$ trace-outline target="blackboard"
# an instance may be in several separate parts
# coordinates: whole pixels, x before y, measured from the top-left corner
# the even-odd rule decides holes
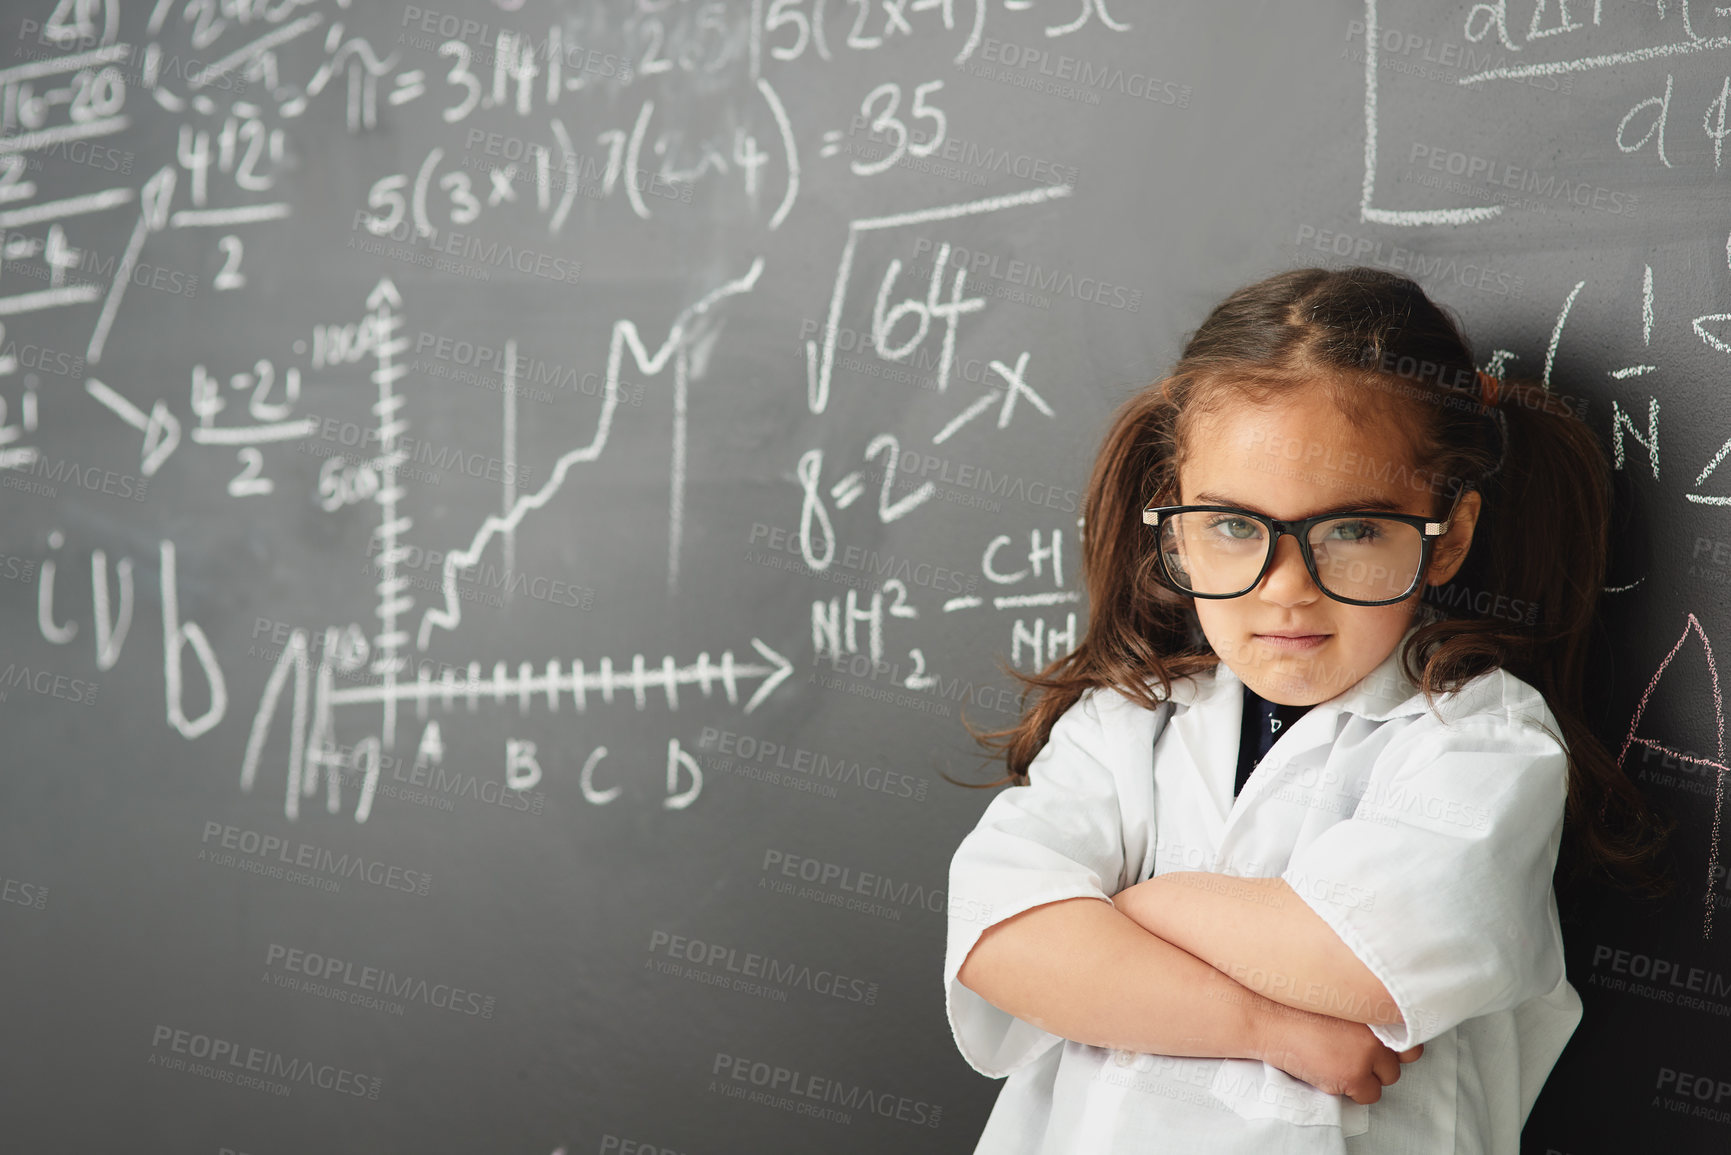
[[[1708,4],[1562,1],[1131,5],[1127,0],[434,0],[434,6],[318,0],[32,0],[7,7],[0,81],[0,954],[7,980],[0,1122],[12,1150],[655,1152],[970,1150],[998,1088],[964,1065],[945,1027],[940,979],[948,856],[990,796],[946,782],[993,778],[960,723],[1001,728],[1018,716],[1011,667],[1036,671],[1079,638],[1078,501],[1109,412],[1165,369],[1212,302],[1284,267],[1365,264],[1406,272],[1463,318],[1488,370],[1520,367],[1574,398],[1618,465],[1619,516],[1598,689],[1603,735],[1654,804],[1679,820],[1684,885],[1653,909],[1607,894],[1570,923],[1570,973],[1587,1011],[1525,1129],[1527,1152],[1722,1151],[1731,1121],[1724,803],[1724,719],[1713,648],[1731,632],[1731,413],[1722,384],[1731,337],[1725,145],[1731,20]]]

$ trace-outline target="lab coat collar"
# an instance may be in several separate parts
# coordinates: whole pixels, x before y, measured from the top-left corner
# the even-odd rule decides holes
[[[1428,708],[1423,694],[1401,668],[1401,652],[1408,638],[1426,622],[1422,619],[1410,626],[1387,657],[1361,680],[1335,697],[1317,705],[1314,710],[1334,710],[1376,721],[1423,713]],[[1241,692],[1244,683],[1222,660],[1210,670],[1189,677],[1175,679],[1169,698],[1175,705],[1207,704]]]

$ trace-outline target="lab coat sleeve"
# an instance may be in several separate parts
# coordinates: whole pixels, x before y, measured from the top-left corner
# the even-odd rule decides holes
[[[989,927],[1036,906],[1080,896],[1107,900],[1122,888],[1125,858],[1118,792],[1113,772],[1102,759],[1101,725],[1091,689],[1055,721],[1046,744],[1030,764],[1028,785],[1006,787],[993,798],[953,855],[949,875],[949,912],[944,973],[947,1015],[958,1050],[975,1070],[990,1077],[1006,1076],[1063,1040],[1000,1009],[958,981],[957,974],[970,951]]]
[[[1503,705],[1445,721],[1429,714],[1408,723],[1376,760],[1354,814],[1324,831],[1294,853],[1282,877],[1388,989],[1404,1021],[1370,1028],[1390,1048],[1399,1051],[1436,1037],[1466,1019],[1512,1008],[1554,990],[1564,975],[1561,935],[1556,930],[1552,878],[1562,830],[1568,761],[1549,710],[1529,705],[1534,690],[1503,677]],[[1509,709],[1511,684],[1530,690],[1523,709]]]

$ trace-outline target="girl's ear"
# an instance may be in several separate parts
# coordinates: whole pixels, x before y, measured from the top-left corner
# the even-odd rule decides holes
[[[1427,579],[1428,584],[1440,586],[1450,580],[1459,569],[1467,556],[1482,504],[1481,495],[1475,490],[1469,490],[1461,498],[1456,506],[1449,530],[1439,538],[1434,546]]]

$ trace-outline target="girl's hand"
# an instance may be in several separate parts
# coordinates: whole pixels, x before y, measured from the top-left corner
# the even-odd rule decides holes
[[[1398,1054],[1382,1043],[1366,1024],[1284,1007],[1266,1025],[1258,1058],[1328,1093],[1343,1094],[1358,1103],[1369,1104],[1379,1101],[1383,1087],[1399,1080],[1402,1064],[1416,1059],[1423,1053],[1423,1043]]]

